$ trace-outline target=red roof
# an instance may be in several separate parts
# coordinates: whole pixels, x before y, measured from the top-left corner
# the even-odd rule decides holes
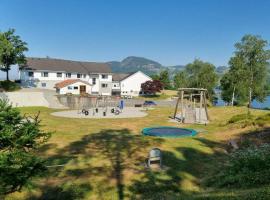
[[[56,84],[55,83],[55,88],[58,88],[59,89],[75,83],[77,82],[81,82],[85,84],[90,85],[88,82],[80,80],[81,79],[67,79],[69,80],[65,80]]]

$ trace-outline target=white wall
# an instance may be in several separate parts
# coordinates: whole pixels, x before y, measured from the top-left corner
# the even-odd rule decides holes
[[[62,77],[57,77],[57,72],[51,72],[47,71],[48,73],[48,77],[44,77],[42,76],[42,72],[47,72],[45,71],[32,71],[34,74],[33,78],[28,76],[28,72],[31,72],[31,70],[22,70],[20,74],[20,78],[22,82],[22,85],[28,87],[36,87],[40,88],[47,89],[55,90],[54,85],[55,87],[55,84],[65,80],[72,79],[78,79],[77,77],[77,73],[71,73],[71,77],[66,77],[66,72],[58,72],[62,73]],[[92,85],[93,83],[93,78],[97,79],[96,80],[96,84],[92,86],[92,94],[103,95],[111,95],[111,89],[112,75],[110,74],[103,74],[106,75],[106,78],[102,78],[102,74],[92,74],[88,75],[87,73],[85,77],[84,78],[83,73],[80,79],[81,80],[89,82]],[[108,84],[108,88],[101,88],[102,83],[106,83]]]
[[[113,83],[112,81],[112,89],[119,90],[120,90],[120,82],[118,82],[114,81]]]
[[[65,87],[61,88],[60,89],[58,93],[61,94],[65,94],[69,93],[77,95],[81,94],[80,93],[80,85],[82,85],[86,86],[86,93],[91,94],[91,86],[81,82],[77,82],[75,83],[74,83]],[[74,87],[78,87],[78,89],[74,89]],[[69,89],[70,86],[73,89]]]
[[[57,80],[62,81],[68,79],[77,79],[77,74],[79,73],[71,73],[71,77],[66,77],[66,72],[59,72],[41,71],[36,71],[26,70],[22,70],[21,73],[21,80],[28,80],[37,79],[41,81],[44,80]],[[82,75],[79,79],[87,81],[89,81],[90,76],[85,74],[85,78],[82,73]],[[42,74],[44,72],[48,72],[48,77],[43,77]],[[33,74],[34,76],[33,77],[29,77],[28,74],[29,72],[33,72],[35,74]],[[57,73],[62,73],[62,77],[57,77]]]
[[[94,94],[96,94],[94,93],[99,94],[99,86],[100,82],[99,79],[99,75],[97,74],[91,74],[89,78],[89,82],[92,86],[92,93]],[[96,83],[94,85],[93,82],[94,77],[96,79]]]
[[[139,92],[141,91],[141,84],[147,81],[152,80],[150,77],[143,73],[139,71],[137,72],[125,79],[121,81],[121,95],[124,96],[139,96]]]
[[[110,74],[103,73],[105,74],[90,74],[89,82],[92,86],[92,94],[101,95],[111,95],[111,91],[112,75]],[[108,87],[106,88],[102,88],[102,85],[103,83],[108,85]],[[93,78],[97,79],[96,80],[96,84],[94,86],[93,82]],[[106,75],[106,77],[104,78],[102,78],[102,75]]]

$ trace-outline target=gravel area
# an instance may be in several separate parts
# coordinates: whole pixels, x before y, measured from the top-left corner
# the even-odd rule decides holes
[[[144,109],[140,108],[130,107],[125,107],[122,112],[118,115],[111,113],[111,109],[113,108],[107,108],[106,116],[103,116],[103,112],[106,110],[102,108],[99,108],[99,113],[93,112],[93,109],[89,109],[89,115],[86,116],[86,115],[81,112],[81,110],[75,110],[63,111],[51,113],[54,116],[70,118],[93,118],[97,119],[108,118],[136,118],[148,116]]]

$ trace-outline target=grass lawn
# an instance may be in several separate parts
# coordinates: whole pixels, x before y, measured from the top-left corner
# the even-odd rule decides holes
[[[49,168],[48,172],[43,177],[35,179],[31,185],[21,191],[8,196],[7,199],[96,199],[213,199],[238,199],[242,195],[249,197],[255,192],[262,191],[269,191],[269,187],[245,190],[214,190],[205,187],[200,182],[212,172],[219,163],[225,161],[227,156],[224,145],[229,138],[233,138],[254,130],[254,127],[244,128],[229,126],[225,123],[234,115],[246,112],[246,108],[241,107],[229,108],[216,107],[208,109],[211,119],[210,125],[184,125],[202,131],[195,137],[177,139],[146,137],[141,135],[141,128],[155,126],[184,126],[180,124],[168,122],[168,116],[172,115],[173,108],[161,107],[148,111],[149,115],[143,118],[125,119],[72,119],[56,117],[49,114],[57,110],[40,107],[20,108],[23,113],[33,115],[40,111],[40,117],[42,121],[42,129],[52,132],[52,137],[38,152],[42,157],[47,158],[47,166],[62,165]],[[149,151],[152,147],[159,147],[163,152],[165,169],[161,171],[151,171],[144,168],[143,164]],[[262,115],[267,111],[251,110],[253,115]]]

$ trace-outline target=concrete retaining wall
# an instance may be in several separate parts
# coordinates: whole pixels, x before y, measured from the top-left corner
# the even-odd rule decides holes
[[[13,106],[21,107],[32,106],[42,106],[49,107],[49,105],[48,101],[44,98],[44,96],[42,92],[7,92],[5,94],[9,101],[9,102],[13,104]]]

